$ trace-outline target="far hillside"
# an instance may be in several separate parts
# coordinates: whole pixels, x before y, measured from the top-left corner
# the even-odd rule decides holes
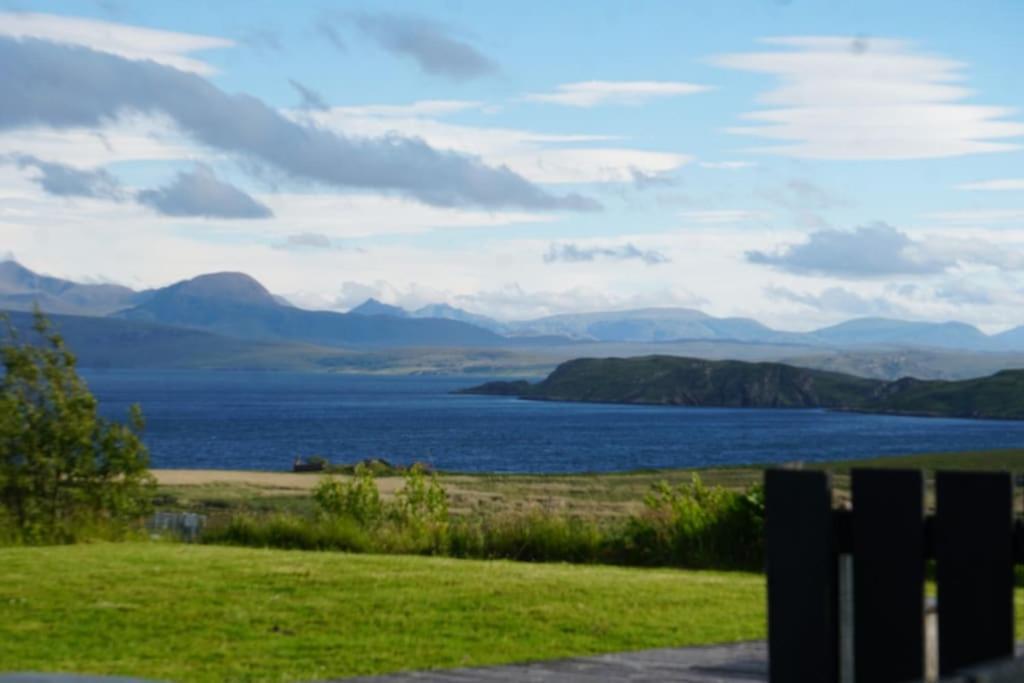
[[[656,404],[686,406],[774,408],[816,408],[906,415],[1006,419],[1024,419],[1024,370],[1006,370],[987,377],[959,381],[925,380],[910,378],[886,381],[768,362],[711,361],[667,356],[651,356],[636,358],[579,359],[562,364],[542,382],[493,382],[469,389],[464,393],[506,395],[537,400]]]

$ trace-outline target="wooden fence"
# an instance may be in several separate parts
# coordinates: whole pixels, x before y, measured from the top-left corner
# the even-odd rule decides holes
[[[766,472],[766,564],[768,583],[769,666],[771,683],[839,683],[841,669],[857,683],[902,683],[925,680],[925,592],[929,566],[934,568],[938,607],[938,671],[943,680],[1024,680],[1019,663],[991,664],[1014,656],[1014,564],[1024,559],[1024,525],[1013,516],[1014,485],[1010,473],[938,472],[935,476],[935,514],[925,514],[925,479],[920,471],[854,469],[851,475],[852,509],[834,509],[830,476],[822,471],[780,470]],[[840,589],[844,595],[853,592],[840,616]],[[848,578],[839,566],[853,567]],[[971,670],[984,664],[986,674]]]

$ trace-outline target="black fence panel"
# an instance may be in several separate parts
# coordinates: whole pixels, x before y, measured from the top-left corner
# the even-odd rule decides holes
[[[854,469],[851,474],[852,509],[833,509],[830,477],[822,471],[774,470],[766,471],[766,563],[768,590],[769,672],[772,683],[835,683],[840,677],[860,683],[892,683],[921,680],[937,671],[942,680],[975,683],[1024,680],[1024,660],[1014,660],[1014,564],[1024,564],[1024,520],[1013,518],[1014,483],[1008,472],[937,472],[935,479],[935,514],[926,517],[924,475],[919,471]],[[937,642],[927,636],[924,594],[927,561],[934,559],[938,591]]]
[[[768,591],[769,668],[771,681],[793,683],[835,683],[838,679],[838,607],[837,574],[830,480],[826,473],[813,471],[769,470],[765,478],[766,515],[766,564]]]
[[[922,679],[924,675],[924,600],[925,578],[924,483],[921,471],[856,469],[850,474],[853,503],[852,527],[854,618],[854,672],[856,683],[900,683]]]
[[[950,675],[963,668],[994,659],[1012,657],[1014,653],[1013,573],[1013,485],[1009,473],[939,472],[936,476],[936,515],[934,540],[938,589],[939,643],[939,667],[941,676]]]

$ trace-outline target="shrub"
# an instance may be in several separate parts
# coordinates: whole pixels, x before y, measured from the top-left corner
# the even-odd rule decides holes
[[[333,476],[325,476],[314,490],[314,499],[322,515],[332,518],[349,518],[365,526],[371,526],[379,522],[383,517],[384,509],[373,474],[368,468],[357,466],[354,474],[349,480],[341,480]]]
[[[446,526],[449,519],[448,495],[434,473],[428,478],[422,466],[417,464],[413,466],[405,473],[403,487],[396,493],[395,500],[391,508],[391,515],[401,523],[418,526]]]
[[[414,466],[405,472],[404,485],[390,502],[382,501],[372,469],[360,463],[351,478],[344,480],[329,475],[324,477],[313,492],[321,520],[348,521],[357,525],[366,532],[374,548],[380,552],[431,553],[442,553],[447,543],[449,515],[447,494],[434,475],[427,477],[422,467]]]
[[[85,531],[114,535],[148,512],[155,483],[148,472],[148,453],[140,438],[143,422],[140,408],[133,406],[128,425],[107,421],[97,416],[97,402],[77,373],[73,355],[37,309],[30,344],[9,325],[0,348],[5,371],[0,386],[0,520],[6,519],[7,535],[28,543],[73,541]]]
[[[525,513],[487,516],[450,517],[447,494],[436,477],[415,466],[406,472],[404,485],[391,501],[382,501],[371,470],[361,467],[349,481],[326,476],[313,493],[320,513],[313,519],[292,516],[235,518],[224,528],[205,534],[205,541],[315,550],[446,555],[469,558],[723,568],[730,569],[757,569],[761,567],[764,500],[760,486],[743,493],[705,486],[697,474],[690,483],[673,488],[665,483],[656,484],[645,498],[643,511],[625,520],[598,521],[535,509]]]
[[[764,505],[763,492],[759,486],[740,494],[718,487],[707,487],[695,472],[689,484],[682,484],[674,489],[664,482],[657,484],[644,500],[645,510],[630,519],[622,536],[618,553],[627,563],[636,564],[758,569],[762,565]]]
[[[371,552],[375,549],[364,527],[350,519],[344,518],[311,520],[307,518],[293,515],[278,515],[264,518],[241,515],[231,518],[226,525],[205,530],[202,537],[202,542],[244,546],[304,550],[328,550],[358,552]]]

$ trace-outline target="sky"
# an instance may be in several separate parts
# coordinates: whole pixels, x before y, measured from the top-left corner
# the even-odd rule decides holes
[[[299,306],[344,311],[371,297],[409,308],[443,302],[504,320],[560,313],[665,306],[696,307],[712,315],[752,317],[778,328],[803,330],[862,316],[965,321],[992,333],[1024,323],[1024,53],[1018,42],[1024,4],[1016,0],[900,2],[779,0],[579,2],[240,2],[0,1],[0,253],[42,273],[82,281],[156,287],[211,271],[244,271]]]

